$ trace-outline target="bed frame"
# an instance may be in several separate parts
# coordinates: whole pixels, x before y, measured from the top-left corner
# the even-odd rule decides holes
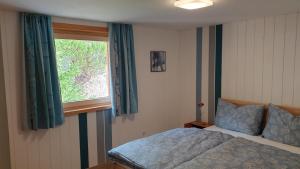
[[[268,115],[268,109],[269,103],[262,103],[251,101],[243,100],[231,99],[225,98],[221,98],[225,101],[233,104],[238,106],[242,106],[246,105],[253,104],[263,105],[264,107],[264,111],[263,126],[265,127],[267,121]],[[275,105],[282,109],[287,111],[295,116],[300,116],[300,108],[290,106],[282,105]],[[121,164],[117,162],[113,162],[112,167],[111,169],[129,169],[128,167]]]
[[[116,162],[108,162],[108,163],[97,166],[90,168],[88,169],[130,169],[130,168]]]
[[[131,168],[122,164],[117,162],[113,162],[112,164],[112,168],[109,169],[131,169]]]

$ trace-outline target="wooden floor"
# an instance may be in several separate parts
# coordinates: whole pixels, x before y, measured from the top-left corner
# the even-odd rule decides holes
[[[102,165],[95,167],[89,169],[125,169],[119,165],[115,163],[109,163],[107,164]]]

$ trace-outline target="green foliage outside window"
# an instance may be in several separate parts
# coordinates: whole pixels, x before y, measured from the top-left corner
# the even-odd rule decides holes
[[[107,79],[107,42],[99,41],[74,40],[64,39],[56,39],[55,41],[57,62],[58,73],[59,77],[62,96],[62,100],[64,103],[78,101],[94,99],[108,96]]]

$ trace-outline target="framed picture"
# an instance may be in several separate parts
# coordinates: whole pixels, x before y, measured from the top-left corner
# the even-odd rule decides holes
[[[150,64],[151,72],[166,72],[166,51],[151,51],[150,54]]]

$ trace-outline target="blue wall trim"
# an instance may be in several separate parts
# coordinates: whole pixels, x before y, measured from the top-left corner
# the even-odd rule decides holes
[[[88,135],[87,118],[87,114],[85,113],[81,114],[80,113],[78,117],[79,119],[79,127],[80,145],[80,151],[81,165],[81,169],[85,169],[89,168],[89,160],[88,143]]]
[[[217,110],[218,98],[222,97],[221,96],[222,76],[222,38],[223,26],[221,25],[217,25],[216,28],[216,52],[215,69],[215,111]]]
[[[203,28],[197,28],[197,32],[196,53],[196,120],[201,120],[201,109],[198,105],[201,101],[201,90],[202,86],[201,82],[202,76],[202,42],[203,32]]]

